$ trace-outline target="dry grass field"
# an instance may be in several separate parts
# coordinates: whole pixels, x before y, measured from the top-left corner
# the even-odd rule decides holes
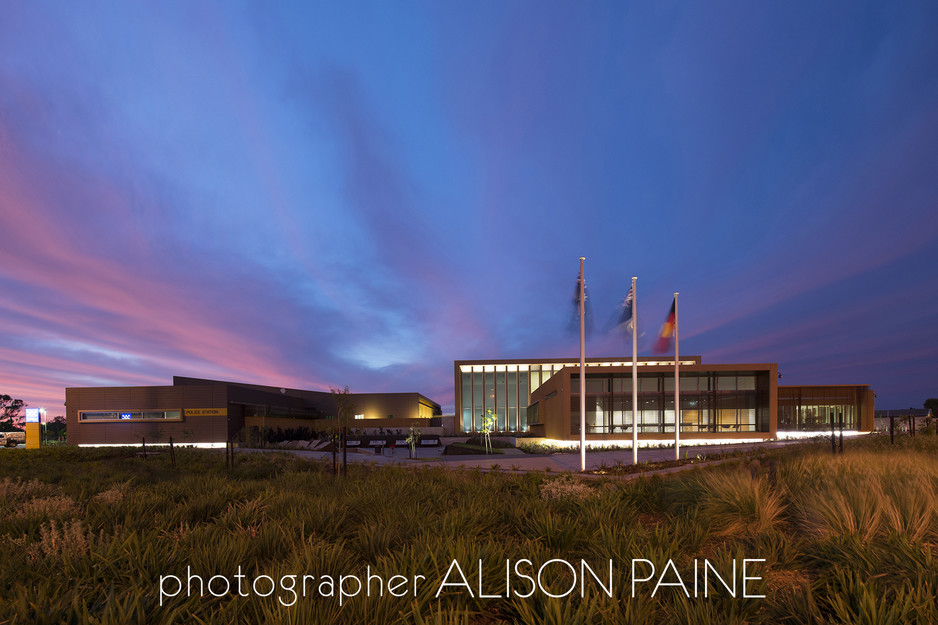
[[[327,466],[282,454],[240,454],[229,472],[221,452],[176,449],[177,467],[171,467],[167,452],[141,459],[134,450],[57,448],[0,452],[0,623],[564,623],[938,623],[938,564],[938,436],[914,438],[850,441],[845,454],[834,457],[825,443],[812,443],[717,467],[631,481],[539,473],[513,475],[457,469],[350,466],[347,478],[334,478]]]

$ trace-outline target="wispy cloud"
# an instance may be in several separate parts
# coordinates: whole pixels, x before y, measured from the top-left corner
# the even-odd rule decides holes
[[[929,252],[938,241],[934,167],[938,142],[935,9],[918,5],[829,7],[806,12],[797,7],[624,7],[612,2],[581,9],[520,5],[446,9],[414,7],[374,15],[375,7],[304,6],[302,19],[280,8],[126,6],[103,15],[92,10],[11,5],[0,8],[0,387],[33,403],[61,404],[64,386],[88,384],[160,384],[180,374],[310,388],[419,391],[450,404],[453,359],[574,355],[577,345],[563,334],[577,257],[585,254],[597,316],[624,295],[630,275],[639,275],[639,315],[649,337],[658,328],[675,289],[682,293],[682,350],[711,360],[777,360],[787,380],[870,382],[885,402],[925,394],[935,376],[936,316],[932,294],[938,280]],[[629,350],[620,340],[597,336],[589,349],[617,356]]]

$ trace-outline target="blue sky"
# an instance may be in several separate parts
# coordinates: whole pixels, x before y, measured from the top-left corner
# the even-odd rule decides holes
[[[149,3],[36,3],[4,3],[0,12],[0,390],[59,415],[66,386],[169,384],[173,375],[211,377],[304,388],[423,392],[451,410],[453,359],[577,356],[577,340],[565,332],[578,261],[583,254],[596,321],[610,317],[634,274],[639,278],[639,320],[645,346],[666,315],[673,291],[681,291],[681,351],[711,362],[777,362],[785,384],[870,383],[880,408],[906,408],[938,394],[938,37],[938,5],[928,2],[512,3]],[[591,356],[627,356],[630,345],[598,332],[587,345]]]

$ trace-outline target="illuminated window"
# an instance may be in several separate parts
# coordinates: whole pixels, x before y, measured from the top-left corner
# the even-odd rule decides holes
[[[137,421],[160,420],[181,420],[181,410],[116,410],[114,411],[79,411],[79,421]]]

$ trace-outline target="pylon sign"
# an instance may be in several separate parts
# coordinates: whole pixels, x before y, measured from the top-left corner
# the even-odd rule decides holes
[[[25,413],[26,449],[38,449],[41,445],[41,410],[38,408],[26,408]]]

